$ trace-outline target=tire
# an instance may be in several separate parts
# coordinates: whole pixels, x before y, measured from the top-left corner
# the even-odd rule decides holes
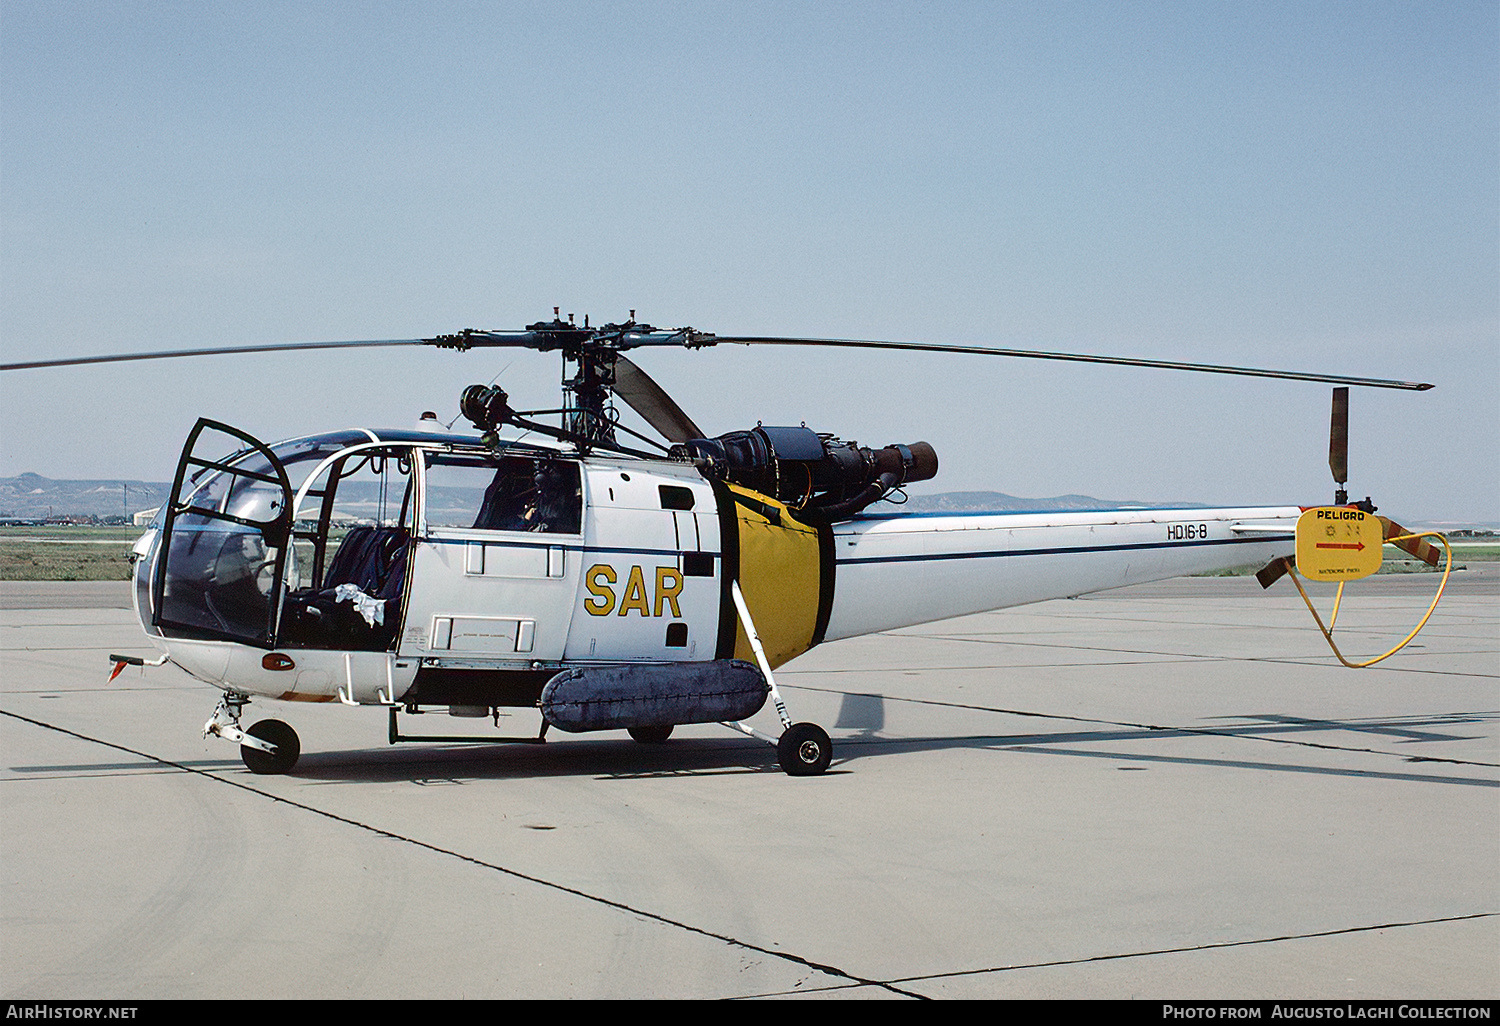
[[[241,744],[240,750],[242,759],[248,769],[254,774],[285,774],[291,770],[300,756],[300,741],[294,729],[282,721],[272,719],[257,722],[245,732],[250,735],[278,747],[274,754]]]
[[[788,728],[777,742],[778,761],[785,772],[792,776],[811,776],[823,774],[831,763],[832,747],[829,735],[814,723],[797,723]]]
[[[635,741],[645,744],[660,744],[668,740],[674,728],[670,725],[657,725],[630,727],[627,732]]]

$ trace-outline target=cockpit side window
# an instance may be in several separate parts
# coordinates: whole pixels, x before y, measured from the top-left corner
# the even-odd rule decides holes
[[[547,457],[508,455],[492,459],[481,459],[444,455],[432,457],[427,474],[427,522],[429,527],[576,534],[581,530],[582,501],[580,472],[577,462]]]
[[[528,458],[506,457],[501,460],[484,492],[481,503],[470,526],[476,529],[493,530],[524,531],[532,530],[537,518],[537,492],[534,461]]]
[[[582,495],[579,465],[575,462],[555,459],[542,459],[537,461],[535,473],[538,510],[538,530],[553,533],[578,534],[581,530]]]
[[[415,489],[409,449],[358,449],[327,467],[308,491],[297,516],[298,568],[303,570],[301,583],[321,586],[344,539],[356,527],[409,529]]]
[[[323,465],[316,478],[308,481],[294,526],[295,562],[299,572],[285,604],[278,637],[280,643],[300,647],[379,651],[393,644],[401,619],[410,550],[411,524],[415,502],[415,479],[412,450],[399,446],[359,447]]]

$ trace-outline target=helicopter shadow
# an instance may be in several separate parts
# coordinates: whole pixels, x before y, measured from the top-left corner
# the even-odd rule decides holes
[[[439,786],[491,780],[585,777],[612,779],[770,773],[781,774],[773,746],[744,738],[679,738],[659,744],[642,744],[626,738],[580,738],[576,740],[550,740],[544,744],[462,743],[423,743],[400,747],[305,753],[289,775],[309,783],[408,782],[420,785]]]
[[[1493,722],[1500,714],[1484,712],[1347,720],[1311,719],[1276,713],[1216,717],[1225,722],[1201,727],[1098,726],[1011,734],[882,737],[886,722],[885,698],[878,694],[846,693],[834,724],[834,757],[828,775],[849,771],[860,760],[953,750],[986,751],[1112,760],[1123,770],[1175,765],[1384,779],[1500,788],[1500,779],[1429,772],[1352,768],[1270,758],[1288,754],[1287,734],[1342,732],[1357,735],[1350,743],[1316,743],[1319,751],[1344,749],[1366,755],[1371,737],[1415,745],[1475,739],[1473,729],[1455,733],[1451,728]],[[774,746],[741,736],[676,738],[660,744],[642,744],[625,738],[571,735],[542,744],[428,743],[406,747],[305,753],[291,774],[301,780],[321,782],[408,782],[437,786],[468,781],[562,777],[629,779],[770,773],[781,775]],[[1268,743],[1267,759],[1188,755],[1141,750],[1140,742],[1159,744],[1205,736]],[[1403,761],[1438,766],[1459,763],[1437,755],[1409,754]],[[1494,767],[1476,765],[1481,773]]]
[[[304,780],[327,782],[401,782],[451,784],[469,780],[591,776],[603,779],[782,773],[774,746],[742,736],[719,738],[675,738],[661,744],[643,744],[623,738],[582,735],[566,735],[543,743],[477,741],[473,744],[432,742],[381,749],[362,749],[303,753],[291,775]],[[856,738],[872,738],[884,725],[884,698],[878,694],[846,694],[833,729],[857,731]],[[837,749],[828,774],[841,773]]]
[[[879,695],[847,695],[836,726],[860,730],[860,734],[835,738],[834,766],[866,759],[948,750],[981,750],[1115,761],[1120,769],[1145,769],[1152,765],[1237,769],[1499,788],[1494,765],[1424,754],[1382,753],[1400,757],[1407,764],[1470,766],[1487,776],[1386,770],[1320,765],[1304,761],[1196,756],[1139,751],[1138,742],[1158,743],[1190,738],[1222,738],[1266,742],[1268,756],[1292,751],[1286,744],[1306,744],[1282,736],[1311,732],[1350,732],[1360,740],[1342,743],[1316,742],[1317,750],[1368,755],[1371,735],[1400,745],[1477,740],[1484,734],[1431,729],[1492,722],[1500,718],[1495,712],[1456,713],[1349,720],[1312,719],[1276,713],[1214,717],[1227,723],[1201,727],[1108,726],[1016,734],[908,737],[880,737],[885,712]],[[1091,747],[1110,743],[1131,742],[1130,750]]]

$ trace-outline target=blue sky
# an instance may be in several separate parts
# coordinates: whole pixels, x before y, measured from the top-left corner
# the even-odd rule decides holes
[[[468,326],[511,329],[562,311],[729,333],[861,337],[1055,349],[1425,380],[1438,386],[1424,393],[1354,392],[1349,490],[1411,520],[1500,521],[1500,7],[1495,3],[84,3],[0,1],[0,343],[6,360],[261,342],[423,337]],[[928,439],[943,469],[927,490],[994,489],[1028,497],[1078,492],[1119,499],[1313,503],[1327,499],[1327,386],[973,358],[735,349],[645,354],[639,360],[709,432],[800,421],[872,445]],[[520,405],[552,406],[559,372],[551,357],[409,350],[191,360],[3,375],[0,390],[0,474],[164,479],[196,417],[215,416],[269,439],[361,423],[407,426],[423,408],[453,417],[461,386],[498,377]]]

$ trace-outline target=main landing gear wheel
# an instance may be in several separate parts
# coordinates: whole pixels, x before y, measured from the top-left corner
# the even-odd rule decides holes
[[[784,731],[777,743],[778,760],[782,768],[788,775],[797,776],[821,775],[830,765],[832,750],[831,740],[825,731],[814,723],[795,723]]]
[[[650,726],[640,726],[628,728],[628,733],[635,741],[645,744],[659,744],[668,740],[673,730],[673,725],[654,725]]]
[[[242,759],[249,770],[257,774],[284,774],[291,770],[300,756],[300,741],[294,729],[290,725],[278,720],[270,719],[257,722],[247,730],[247,734],[276,746],[277,751],[273,754],[242,744],[240,750]]]

